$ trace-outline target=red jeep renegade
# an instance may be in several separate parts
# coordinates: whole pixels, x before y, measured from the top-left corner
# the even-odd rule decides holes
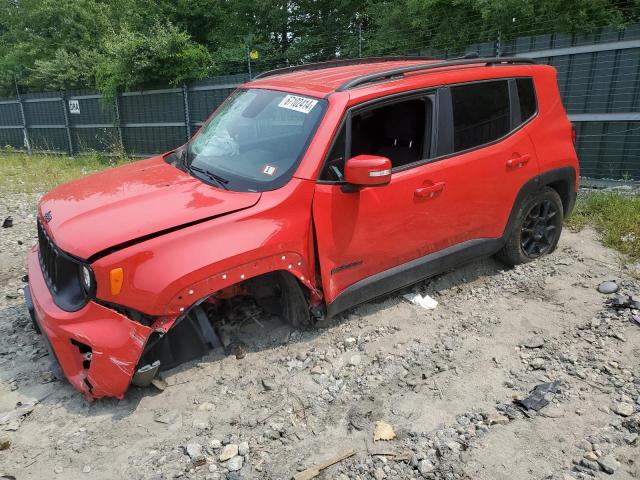
[[[571,125],[560,100],[554,68],[520,58],[467,58],[445,61],[412,57],[345,60],[270,71],[242,86],[221,105],[190,142],[174,151],[64,184],[43,197],[38,210],[38,243],[28,255],[29,284],[25,296],[33,319],[69,381],[89,398],[122,397],[130,384],[147,385],[157,372],[200,356],[217,343],[216,319],[225,303],[236,296],[251,296],[263,309],[277,314],[296,327],[306,325],[481,256],[496,254],[509,265],[522,264],[555,250],[565,216],[571,211],[576,197],[578,166]]]

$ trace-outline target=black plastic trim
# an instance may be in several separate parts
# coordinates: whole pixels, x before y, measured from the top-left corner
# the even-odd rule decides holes
[[[572,167],[562,167],[560,168],[544,172],[528,181],[521,188],[517,196],[508,221],[503,233],[503,238],[507,237],[515,226],[517,219],[519,209],[527,197],[546,186],[560,181],[567,182],[569,190],[569,200],[568,205],[563,205],[565,217],[569,215],[572,210],[575,203],[576,193],[575,189],[576,183],[576,170]]]
[[[336,90],[337,92],[344,91],[366,84],[380,80],[390,80],[396,77],[400,77],[407,73],[418,72],[448,67],[474,65],[480,65],[487,66],[496,65],[531,64],[535,64],[535,60],[521,57],[489,57],[487,58],[468,58],[439,61],[423,64],[397,68],[385,71],[372,73],[360,76],[352,79],[339,86]]]
[[[89,300],[95,296],[96,288],[96,282],[94,273],[89,263],[60,249],[51,238],[44,225],[38,217],[37,221],[38,239],[38,253],[39,265],[45,282],[56,306],[67,312],[76,312],[85,306]],[[87,291],[81,279],[81,271],[82,267],[87,267],[90,273],[91,281],[91,288]]]
[[[501,238],[495,239],[485,238],[467,241],[389,269],[361,280],[346,288],[327,308],[327,317],[329,318],[343,311],[370,300],[403,288],[461,265],[475,259],[494,254],[504,245]]]

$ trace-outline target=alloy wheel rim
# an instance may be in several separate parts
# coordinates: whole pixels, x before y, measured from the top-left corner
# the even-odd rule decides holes
[[[532,206],[525,218],[521,232],[521,248],[526,255],[532,258],[538,257],[548,252],[553,244],[557,231],[557,219],[558,211],[554,203],[548,200],[544,200]]]

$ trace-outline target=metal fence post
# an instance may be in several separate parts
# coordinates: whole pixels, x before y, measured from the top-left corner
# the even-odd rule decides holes
[[[186,139],[188,142],[191,137],[190,115],[189,111],[188,88],[186,84],[182,84],[182,92],[184,104],[184,112],[186,131]]]
[[[28,154],[32,154],[31,144],[29,139],[28,128],[27,124],[26,115],[23,103],[22,98],[16,83],[16,89],[17,99],[18,103],[23,126],[22,131],[23,129],[23,137],[24,145],[26,146]]]
[[[116,92],[114,100],[115,114],[116,125],[118,130],[118,135],[120,144],[120,148],[126,153],[122,131],[122,124],[120,112],[119,101],[120,93]]]
[[[63,111],[65,126],[66,133],[68,145],[69,155],[72,156],[74,155],[74,151],[72,138],[71,134],[69,116],[67,98],[65,92],[61,92],[61,100]]]

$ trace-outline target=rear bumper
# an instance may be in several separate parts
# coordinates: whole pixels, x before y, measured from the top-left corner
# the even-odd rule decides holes
[[[29,284],[25,291],[26,303],[35,325],[42,333],[54,358],[73,387],[80,391],[89,399],[108,397],[122,398],[127,390],[144,347],[152,331],[149,327],[137,323],[110,309],[91,301],[78,311],[68,313],[56,306],[43,277],[38,259],[37,247],[29,252],[27,261],[29,278]]]

